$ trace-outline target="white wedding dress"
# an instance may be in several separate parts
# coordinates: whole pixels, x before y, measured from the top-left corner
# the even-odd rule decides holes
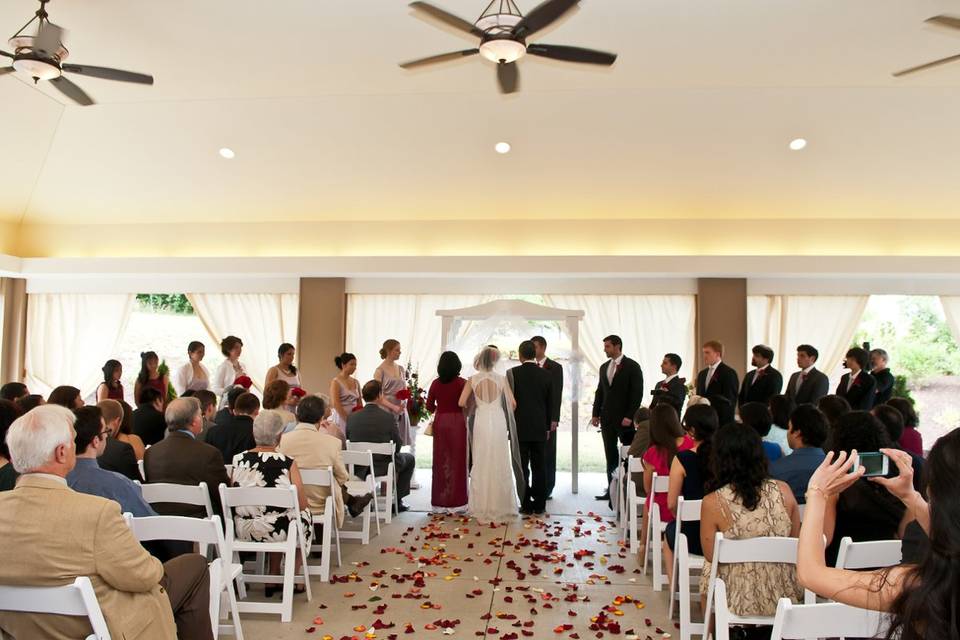
[[[518,505],[509,438],[509,429],[504,409],[505,377],[492,372],[480,372],[470,379],[476,403],[472,442],[473,462],[470,475],[468,513],[482,523],[512,518],[518,514]]]

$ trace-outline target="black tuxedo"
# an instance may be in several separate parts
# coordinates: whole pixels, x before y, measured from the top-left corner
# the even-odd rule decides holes
[[[738,399],[739,406],[749,402],[761,402],[766,405],[772,396],[780,394],[783,386],[783,381],[781,373],[771,366],[766,366],[757,380],[757,375],[760,369],[751,370],[746,374],[741,387]]]
[[[383,409],[375,403],[371,402],[358,411],[353,412],[347,419],[346,430],[346,438],[353,442],[387,443],[391,441],[395,442],[394,465],[398,496],[401,500],[409,494],[411,482],[415,471],[415,458],[411,453],[400,452],[401,441],[397,419],[394,415]],[[389,457],[382,455],[374,455],[374,471],[377,476],[386,475],[389,463]],[[369,471],[364,467],[358,467],[354,470],[359,477],[365,478]]]
[[[145,445],[153,445],[161,441],[166,437],[167,427],[163,413],[157,410],[151,405],[143,404],[133,411],[132,417],[134,434],[138,435]]]
[[[630,445],[634,435],[633,418],[643,399],[643,376],[640,364],[624,355],[612,381],[609,382],[607,374],[611,361],[609,360],[600,366],[598,386],[595,395],[592,416],[599,419],[604,446],[608,483],[619,463],[619,444]],[[628,419],[631,424],[627,427],[621,426],[624,419]]]
[[[253,434],[253,418],[245,415],[231,415],[230,421],[217,424],[208,431],[204,441],[219,450],[226,464],[232,464],[233,458],[236,454],[248,451],[256,447],[256,443]]]
[[[819,399],[829,394],[829,379],[826,375],[814,367],[810,370],[798,389],[797,384],[803,372],[797,371],[791,376],[786,388],[785,393],[793,402],[797,406],[804,404],[817,404]]]
[[[874,406],[886,403],[892,397],[893,389],[895,382],[895,378],[888,368],[871,373],[876,382],[875,397]]]
[[[656,406],[663,403],[669,404],[675,408],[679,417],[686,395],[685,379],[676,376],[667,383],[661,382],[651,391],[652,397],[650,405],[651,409]]]
[[[133,448],[130,444],[118,440],[111,436],[107,440],[104,452],[97,458],[98,466],[102,469],[119,473],[132,480],[143,481],[140,474],[138,465]]]
[[[710,367],[705,368],[698,373],[696,388],[697,395],[707,398],[717,411],[720,426],[734,421],[735,409],[739,386],[739,379],[737,373],[725,363],[721,361],[717,367],[708,387],[707,375]]]
[[[876,381],[870,374],[865,371],[861,371],[851,388],[847,389],[851,373],[848,373],[843,375],[836,391],[836,395],[846,398],[853,410],[858,410],[869,411],[874,405],[876,385]]]
[[[541,368],[550,374],[553,386],[551,413],[551,422],[559,423],[560,419],[563,391],[563,366],[547,357]],[[549,437],[546,448],[546,496],[551,496],[556,480],[557,432],[553,432]]]
[[[517,405],[514,414],[517,425],[517,437],[526,486],[525,491],[525,507],[537,513],[545,511],[546,491],[546,445],[550,432],[554,404],[553,399],[554,383],[551,374],[531,360],[511,369],[508,377]]]

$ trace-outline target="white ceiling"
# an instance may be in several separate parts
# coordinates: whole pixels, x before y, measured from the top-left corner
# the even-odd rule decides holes
[[[923,19],[939,13],[960,13],[960,3],[941,0],[584,0],[580,11],[532,40],[618,51],[617,65],[603,70],[530,58],[521,61],[522,93],[504,97],[496,92],[494,67],[478,57],[410,73],[397,67],[399,61],[473,46],[469,39],[414,16],[402,0],[162,0],[51,0],[51,19],[69,30],[70,61],[150,72],[157,84],[146,87],[73,76],[100,104],[91,108],[71,105],[49,87],[34,88],[21,78],[0,77],[1,150],[0,220],[30,223],[174,222],[554,218],[957,218],[960,189],[960,63],[897,81],[890,71],[960,52],[960,34],[923,26]],[[37,7],[31,0],[0,2],[0,33],[12,35]],[[436,0],[437,4],[472,20],[487,0]],[[798,135],[811,140],[805,152],[789,152],[786,144]],[[496,141],[510,141],[515,151],[504,157],[492,152]],[[223,145],[235,149],[237,158],[226,162],[216,154]],[[535,0],[516,0],[525,11]]]

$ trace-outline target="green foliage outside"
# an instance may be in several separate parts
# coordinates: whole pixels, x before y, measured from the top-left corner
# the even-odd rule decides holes
[[[191,315],[195,313],[194,309],[187,298],[185,294],[145,294],[141,293],[136,296],[138,304],[142,309],[153,312],[161,312],[187,315]]]

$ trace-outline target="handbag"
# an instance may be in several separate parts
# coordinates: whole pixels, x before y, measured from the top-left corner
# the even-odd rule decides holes
[[[423,433],[424,435],[429,436],[433,436],[433,432],[432,428],[433,424],[432,421],[426,428]]]

